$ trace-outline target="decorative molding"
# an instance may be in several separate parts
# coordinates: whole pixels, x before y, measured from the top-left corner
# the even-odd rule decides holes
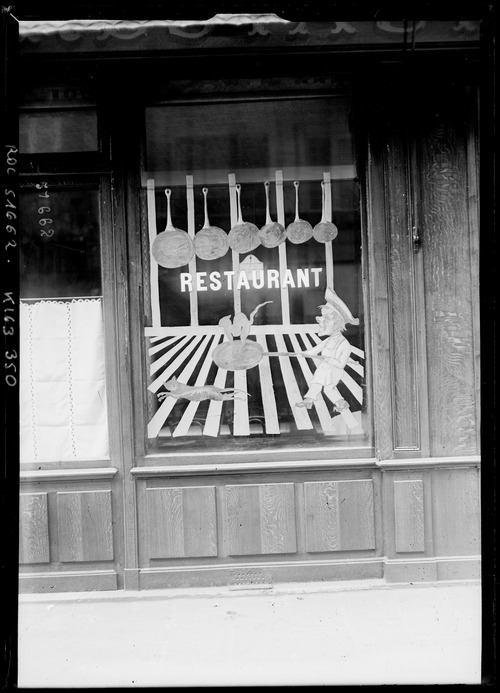
[[[425,558],[420,557],[416,559],[408,558],[403,558],[391,559],[383,556],[383,561],[385,565],[400,565],[407,564],[412,562],[422,564],[431,564],[439,561],[440,563],[463,562],[470,562],[481,561],[481,555],[461,555],[457,556],[440,556]]]
[[[88,592],[100,590],[118,590],[117,575],[116,571],[111,570],[67,571],[56,572],[22,573],[19,576],[19,590],[20,594],[33,593],[50,593],[52,597],[57,592]]]
[[[297,472],[325,471],[336,469],[355,469],[376,468],[376,461],[373,457],[356,459],[288,461],[236,463],[167,465],[137,467],[131,468],[131,473],[134,478],[169,477],[204,475],[218,475],[256,473],[284,472],[288,471]]]
[[[340,560],[265,561],[224,564],[177,566],[139,569],[139,584],[142,589],[181,587],[204,587],[223,586],[231,588],[246,587],[271,588],[278,583],[294,583],[304,581],[309,583],[317,581],[319,586],[327,581],[366,580],[383,578],[383,557],[367,558]]]
[[[393,559],[383,558],[384,570],[384,577],[388,583],[413,582],[419,584],[423,582],[432,583],[453,580],[479,580],[481,572],[481,556],[472,555],[470,556],[441,556],[429,558],[406,559]]]
[[[131,475],[135,478],[145,478],[171,476],[217,475],[255,473],[328,471],[329,470],[378,468],[383,471],[398,470],[406,471],[411,469],[461,467],[481,467],[481,456],[463,457],[425,458],[375,460],[375,458],[330,459],[326,460],[317,459],[297,461],[293,460],[258,462],[187,464],[169,463],[131,468]],[[234,456],[234,453],[221,453],[213,453],[216,457]],[[154,460],[161,460],[160,456],[154,456]],[[262,453],[258,452],[256,456],[262,457]],[[191,460],[195,455],[187,455]]]
[[[403,26],[399,26],[395,25],[390,21],[378,21],[376,23],[377,27],[383,31],[394,34],[411,34],[415,33],[424,29],[427,23],[426,21],[410,22],[402,22]]]
[[[263,46],[316,45],[335,45],[344,44],[367,47],[378,44],[393,45],[399,48],[403,37],[421,46],[436,43],[466,44],[479,40],[480,21],[466,21],[362,22],[295,22],[283,19],[274,14],[219,14],[208,20],[74,20],[52,21],[20,21],[19,26],[20,39],[23,50],[27,52],[104,50],[175,50],[185,47],[234,47],[240,45],[255,47]]]
[[[466,457],[435,457],[417,458],[396,460],[392,459],[388,460],[377,460],[375,465],[383,471],[396,470],[401,470],[405,471],[413,469],[430,468],[434,468],[438,469],[452,467],[481,467],[481,456],[468,456]]]
[[[44,470],[32,470],[20,472],[20,483],[58,481],[56,482],[78,481],[91,480],[110,479],[114,477],[118,470],[113,467],[103,467],[99,468],[70,469]]]

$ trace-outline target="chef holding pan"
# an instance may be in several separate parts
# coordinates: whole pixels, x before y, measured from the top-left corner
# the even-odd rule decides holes
[[[296,404],[300,407],[311,408],[322,390],[334,404],[337,411],[347,409],[349,405],[335,389],[344,374],[344,369],[350,357],[352,347],[342,334],[347,324],[359,325],[359,318],[354,318],[347,306],[332,289],[327,288],[325,292],[326,303],[320,307],[322,316],[315,318],[320,327],[319,336],[328,336],[328,338],[305,352],[309,356],[321,355],[323,359],[315,371],[313,378],[302,402]]]

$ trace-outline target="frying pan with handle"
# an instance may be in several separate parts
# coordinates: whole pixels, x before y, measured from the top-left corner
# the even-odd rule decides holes
[[[313,231],[311,224],[307,221],[299,218],[299,211],[298,196],[299,182],[294,180],[296,203],[296,213],[295,220],[287,226],[286,233],[287,239],[294,244],[298,244],[306,242],[312,237]]]
[[[259,230],[257,226],[250,222],[244,222],[242,218],[240,194],[241,196],[241,185],[237,184],[236,186],[238,213],[237,223],[231,229],[228,236],[229,245],[233,251],[240,253],[247,253],[253,250],[259,246],[261,242],[259,235]]]
[[[266,223],[260,230],[258,234],[262,245],[267,248],[272,248],[277,246],[286,240],[286,232],[284,227],[278,222],[273,222],[270,215],[269,202],[269,182],[265,180],[264,187],[265,185],[266,203]]]
[[[170,203],[171,190],[166,188],[165,193],[167,200],[167,223],[164,231],[158,234],[155,238],[152,244],[151,251],[153,257],[160,266],[171,269],[180,267],[189,263],[194,255],[194,250],[193,243],[189,235],[185,231],[176,228],[172,225]]]
[[[338,234],[338,229],[334,223],[326,219],[326,200],[325,181],[321,181],[322,189],[322,214],[321,221],[317,224],[315,226],[313,230],[313,237],[319,242],[326,243],[335,239]]]
[[[195,236],[193,241],[195,254],[199,258],[203,260],[213,260],[223,257],[227,252],[229,248],[229,243],[228,236],[224,230],[219,227],[210,225],[208,216],[207,199],[208,190],[205,186],[202,190],[204,197],[204,224],[201,230]]]

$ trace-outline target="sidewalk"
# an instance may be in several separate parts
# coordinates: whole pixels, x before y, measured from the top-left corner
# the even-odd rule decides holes
[[[481,638],[480,586],[476,583],[449,583],[387,586],[383,581],[365,581],[357,583],[318,583],[277,585],[271,589],[218,588],[132,592],[21,595],[19,613],[19,688],[69,687],[136,687],[385,684],[472,684],[480,682]]]

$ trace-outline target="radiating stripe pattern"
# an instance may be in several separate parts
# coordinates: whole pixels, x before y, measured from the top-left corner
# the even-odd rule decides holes
[[[341,381],[335,389],[335,396],[342,396],[350,405],[339,417],[330,398],[321,393],[310,410],[299,406],[312,379],[319,360],[293,356],[297,352],[308,349],[321,341],[311,324],[311,331],[305,331],[303,325],[277,329],[272,326],[252,328],[249,339],[257,341],[264,353],[259,363],[248,370],[229,371],[218,367],[212,359],[212,350],[228,338],[223,334],[218,334],[211,328],[198,327],[194,330],[160,328],[156,334],[150,327],[147,331],[150,381],[147,389],[155,396],[164,394],[148,424],[148,438],[164,437],[181,438],[185,436],[248,436],[252,434],[279,435],[292,431],[308,431],[326,435],[346,434],[346,424],[353,433],[362,433],[361,416],[364,400],[364,352],[353,345],[351,356]],[[174,378],[183,386],[189,386],[188,397],[178,396],[165,385]],[[232,399],[220,398],[217,393],[220,389],[228,389]],[[277,352],[276,356],[268,356],[266,352]]]

